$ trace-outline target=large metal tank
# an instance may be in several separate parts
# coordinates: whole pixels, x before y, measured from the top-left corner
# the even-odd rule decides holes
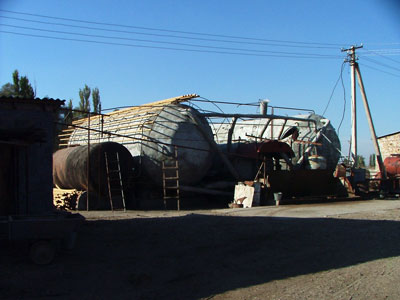
[[[132,173],[133,163],[133,158],[129,151],[123,146],[117,143],[111,142],[106,142],[90,145],[89,154],[87,145],[66,148],[59,150],[53,154],[53,182],[55,186],[64,189],[70,189],[85,190],[89,189],[89,191],[106,195],[108,191],[108,187],[105,158],[107,154],[109,168],[116,169],[115,161],[117,152],[118,153],[123,183],[126,186]],[[88,178],[88,157],[89,159],[89,181]]]
[[[295,141],[289,137],[283,140],[290,144],[295,154],[292,161],[298,167],[306,167],[307,161],[307,157],[311,155],[323,156],[326,160],[326,168],[334,170],[341,155],[340,151],[341,149],[340,141],[334,128],[328,119],[316,114],[308,114],[306,115],[297,115],[292,117],[286,116],[279,119],[277,115],[271,118],[267,115],[260,117],[254,116],[250,119],[242,120],[238,120],[234,127],[233,131],[231,131],[232,123],[214,124],[213,129],[217,143],[224,149],[225,149],[229,139],[229,132],[232,132],[231,142],[232,141],[231,151],[235,152],[240,143],[255,142],[262,140],[270,140],[282,139],[286,132],[295,127],[298,129],[298,135]]]
[[[186,105],[175,103],[177,104],[145,105],[113,112],[107,115],[91,118],[90,125],[91,129],[91,141],[113,141],[124,145],[130,152],[134,158],[137,173],[157,184],[162,185],[162,161],[173,160],[175,145],[177,147],[179,166],[179,175],[181,184],[194,184],[200,181],[206,174],[212,162],[212,154],[210,143],[213,139],[212,131],[205,118],[195,109]],[[80,122],[70,137],[68,144],[87,144],[87,119]]]

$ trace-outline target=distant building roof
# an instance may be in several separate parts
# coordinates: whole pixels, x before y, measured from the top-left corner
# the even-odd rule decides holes
[[[0,106],[3,108],[12,108],[10,109],[22,108],[21,106],[31,105],[36,106],[44,106],[48,108],[50,107],[54,109],[57,109],[65,103],[65,100],[56,99],[48,98],[42,98],[44,99],[38,98],[30,99],[18,97],[0,97]]]
[[[378,137],[378,139],[384,138],[390,136],[395,135],[400,133],[400,131],[398,131],[396,132],[382,136]]]

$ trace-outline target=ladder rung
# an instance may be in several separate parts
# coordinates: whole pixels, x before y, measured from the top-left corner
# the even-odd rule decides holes
[[[108,160],[108,164],[116,163],[120,163],[119,162],[118,160]]]
[[[177,180],[180,178],[178,177],[166,177],[163,179],[168,180]]]
[[[179,199],[179,196],[167,196],[169,197],[164,197],[164,199]]]
[[[174,169],[178,169],[178,167],[176,166],[165,166],[164,165],[163,170]]]
[[[165,187],[165,189],[179,189],[179,186],[172,186],[174,187],[170,186],[172,187]]]
[[[108,173],[110,174],[115,173],[119,173],[119,170],[109,170]]]

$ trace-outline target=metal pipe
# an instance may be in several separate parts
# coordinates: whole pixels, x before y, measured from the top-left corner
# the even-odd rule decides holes
[[[292,117],[276,115],[272,115],[248,114],[236,114],[226,113],[228,114],[223,113],[219,113],[215,112],[216,113],[202,113],[201,115],[204,117],[209,118],[214,117],[223,118],[234,117],[238,118],[259,119],[279,119],[296,121],[305,122],[310,122],[314,123],[315,127],[315,130],[317,124],[316,120],[303,118],[296,117]]]
[[[275,138],[274,137],[274,128],[273,119],[271,119],[271,139]],[[271,115],[274,115],[274,107],[271,107]]]
[[[90,104],[89,102],[88,120],[88,134],[87,153],[88,156],[87,161],[87,187],[86,210],[89,211],[89,186],[90,162]]]
[[[278,135],[278,139],[281,139],[282,134],[287,123],[287,120],[285,120],[283,125],[282,126],[280,131]]]
[[[232,175],[235,179],[239,180],[240,176],[239,175],[229,160],[216,143],[213,138],[210,138],[200,124],[200,121],[198,117],[194,114],[190,116],[193,121],[197,126],[199,130],[203,135],[208,142],[210,146],[211,147],[216,151]]]
[[[272,122],[272,118],[271,120],[270,118],[264,126],[260,134],[259,138],[263,139],[262,138],[263,136],[270,123]],[[272,129],[271,132],[271,139],[273,139],[272,134]]]
[[[359,67],[359,66],[356,62],[355,64],[355,68],[359,85],[363,100],[363,102],[369,126],[376,154],[376,156],[379,168],[382,175],[382,179],[387,179],[387,176],[385,167],[382,160],[382,157],[375,130],[369,107],[365,90],[362,79],[361,73]]]
[[[235,125],[237,121],[237,118],[234,117],[232,120],[232,123],[230,128],[228,132],[227,150],[228,154],[230,151],[232,141],[232,137]]]

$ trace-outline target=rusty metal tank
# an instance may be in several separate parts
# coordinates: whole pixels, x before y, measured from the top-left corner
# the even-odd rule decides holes
[[[209,142],[213,142],[213,134],[207,121],[196,109],[180,103],[163,103],[159,104],[155,103],[116,111],[103,116],[91,118],[91,139],[97,141],[112,141],[117,142],[125,146],[134,158],[135,165],[139,167],[140,176],[160,186],[162,185],[162,162],[173,160],[176,145],[178,150],[179,172],[180,181],[183,186],[197,183],[206,175],[212,163],[213,153]],[[69,145],[87,143],[87,120],[83,120],[74,131],[68,140]]]
[[[384,165],[386,169],[387,175],[390,177],[400,176],[400,155],[395,155],[385,158],[384,163]]]
[[[55,186],[64,189],[88,190],[103,195],[107,194],[108,188],[106,170],[105,155],[109,159],[108,163],[111,168],[116,169],[112,165],[116,159],[116,155],[118,152],[121,170],[121,174],[124,185],[128,184],[129,178],[132,172],[133,164],[133,159],[131,154],[124,146],[114,142],[106,142],[90,145],[89,156],[87,145],[66,148],[56,151],[53,155],[53,182]],[[87,172],[88,160],[90,168],[88,181],[88,172]]]

